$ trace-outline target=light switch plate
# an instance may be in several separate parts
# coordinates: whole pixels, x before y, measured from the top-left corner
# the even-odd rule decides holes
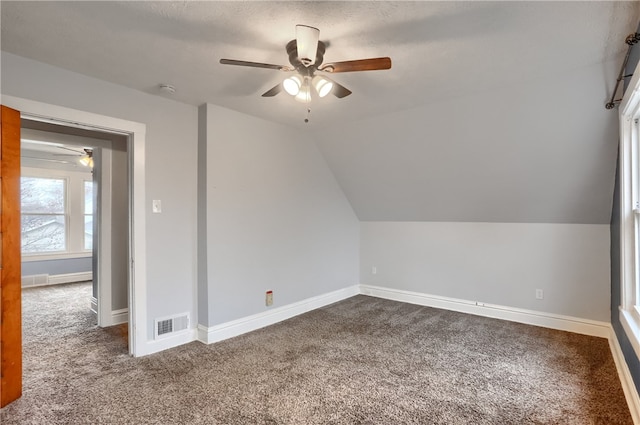
[[[152,203],[152,209],[153,213],[162,213],[161,200],[153,200]]]

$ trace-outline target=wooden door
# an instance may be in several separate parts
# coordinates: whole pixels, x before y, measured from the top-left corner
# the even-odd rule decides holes
[[[0,105],[0,250],[0,382],[0,407],[3,407],[20,397],[22,393],[22,337],[21,314],[21,274],[20,193],[20,112]]]

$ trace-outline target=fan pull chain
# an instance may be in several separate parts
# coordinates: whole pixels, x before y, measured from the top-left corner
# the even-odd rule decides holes
[[[304,121],[305,123],[309,123],[309,118],[311,111],[311,110],[309,107],[307,110],[307,116]]]

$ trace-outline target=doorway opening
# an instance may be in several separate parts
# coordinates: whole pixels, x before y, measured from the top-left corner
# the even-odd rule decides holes
[[[129,212],[128,143],[124,135],[22,118],[22,163],[23,211],[22,217],[23,287],[88,280],[92,281],[90,308],[96,313],[98,326],[103,327],[127,324],[129,315],[129,247],[130,233],[128,216]],[[125,325],[123,335],[128,334]]]
[[[3,274],[1,306],[3,313],[1,341],[2,345],[2,407],[19,398],[22,390],[22,353],[21,322],[20,219],[20,119],[64,126],[75,129],[81,129],[119,135],[126,140],[126,156],[128,210],[126,216],[127,230],[126,235],[128,251],[127,265],[128,299],[128,321],[130,330],[128,334],[129,355],[140,356],[154,352],[154,348],[148,342],[148,321],[146,315],[146,263],[145,162],[144,155],[146,128],[144,124],[134,122],[7,95],[3,95],[2,116],[2,157],[3,207],[2,211],[3,225]]]
[[[146,227],[145,153],[146,125],[140,123],[32,100],[6,95],[2,96],[3,105],[19,112],[21,118],[34,121],[62,125],[72,128],[85,129],[120,135],[128,140],[126,153],[129,177],[127,192],[129,203],[129,209],[126,221],[129,227],[129,237],[128,246],[130,255],[128,268],[129,278],[128,298],[129,304],[128,318],[129,322],[129,354],[137,357],[155,352],[153,344],[148,343],[152,330],[147,318]]]
[[[127,194],[129,202],[129,208],[126,218],[129,230],[128,235],[128,315],[129,330],[128,337],[129,355],[142,356],[157,351],[153,345],[148,343],[151,326],[147,317],[146,270],[146,239],[145,178],[145,150],[146,126],[140,123],[17,97],[3,94],[3,105],[19,112],[22,119],[65,126],[70,128],[83,129],[118,135],[126,139],[126,151],[128,178]]]

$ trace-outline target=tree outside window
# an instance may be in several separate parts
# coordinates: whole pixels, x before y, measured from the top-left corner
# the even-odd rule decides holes
[[[66,218],[66,181],[62,179],[27,177],[21,177],[21,204],[22,216],[21,220],[22,252],[27,253],[54,252],[64,251],[67,249],[66,242],[67,229]]]

